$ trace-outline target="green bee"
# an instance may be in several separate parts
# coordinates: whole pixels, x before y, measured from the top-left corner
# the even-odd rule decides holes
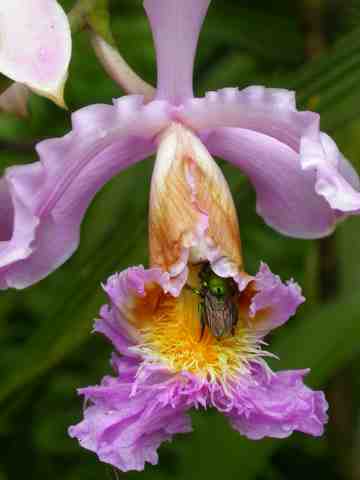
[[[201,285],[200,289],[189,287],[196,294],[200,296],[202,300],[199,305],[201,328],[200,342],[204,334],[205,326],[208,326],[215,338],[219,339],[222,337],[233,334],[238,320],[238,306],[235,299],[236,290],[236,285],[232,279],[219,277],[211,269],[207,262],[200,272],[199,277],[201,281]]]

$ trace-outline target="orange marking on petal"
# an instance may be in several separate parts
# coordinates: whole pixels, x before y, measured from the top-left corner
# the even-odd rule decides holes
[[[141,328],[147,324],[149,317],[155,314],[158,308],[161,301],[166,295],[158,284],[152,282],[145,285],[145,295],[143,296],[136,297],[134,305],[132,311],[132,319],[134,324],[137,328]]]
[[[217,249],[219,256],[226,258],[234,265],[234,270],[242,270],[241,244],[236,211],[229,188],[221,171],[199,139],[190,131],[180,124],[173,124],[162,136],[154,169],[151,186],[149,221],[149,239],[150,265],[160,267],[168,271],[181,260],[184,249],[198,249],[196,253],[202,252],[201,260],[205,260],[203,243]]]
[[[262,323],[266,324],[267,322],[268,317],[273,314],[272,313],[273,311],[271,307],[269,307],[258,310],[255,316],[256,317],[251,318],[250,321],[252,325],[258,327],[260,330],[260,327]]]
[[[172,372],[188,371],[213,380],[223,380],[246,370],[249,360],[261,355],[255,334],[243,323],[240,315],[239,321],[235,329],[235,334],[217,340],[206,326],[203,337],[200,342],[201,328],[199,306],[201,298],[190,290],[185,287],[178,298],[167,295],[152,286],[147,289],[146,295],[138,300],[134,312],[143,340],[141,345],[137,349],[148,358],[153,358],[155,362],[164,363]]]
[[[272,314],[272,308],[270,307],[264,308],[257,311],[255,317],[250,317],[249,313],[249,309],[253,298],[257,292],[255,282],[251,281],[246,288],[239,297],[239,307],[240,317],[251,327],[259,326],[261,323],[266,322],[268,316]]]

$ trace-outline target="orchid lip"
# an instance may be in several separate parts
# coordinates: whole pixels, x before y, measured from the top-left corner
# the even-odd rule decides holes
[[[250,439],[260,439],[265,437],[286,438],[296,430],[315,436],[321,435],[327,419],[327,403],[322,392],[311,391],[302,381],[308,370],[272,372],[265,362],[266,352],[261,351],[263,333],[264,309],[268,318],[272,318],[268,330],[285,322],[303,300],[297,286],[290,281],[286,286],[262,263],[259,273],[253,277],[256,290],[239,292],[245,314],[253,310],[252,325],[248,326],[240,317],[235,335],[217,341],[208,330],[199,342],[199,323],[196,298],[186,287],[176,299],[164,292],[166,279],[159,269],[146,270],[142,267],[134,267],[111,277],[104,287],[109,297],[109,305],[101,309],[100,318],[96,323],[95,330],[104,334],[112,342],[117,353],[112,356],[112,365],[115,371],[115,376],[105,376],[100,385],[79,389],[87,401],[83,420],[69,429],[70,436],[78,439],[81,446],[96,453],[100,459],[124,471],[143,470],[146,462],[154,464],[158,462],[157,450],[161,443],[171,439],[173,434],[191,432],[191,423],[187,412],[192,408],[215,408],[227,418],[233,428]],[[126,321],[139,331],[140,336],[131,340],[127,334]]]

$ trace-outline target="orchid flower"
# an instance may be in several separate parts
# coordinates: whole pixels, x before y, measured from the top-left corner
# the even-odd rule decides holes
[[[91,200],[104,183],[125,168],[159,151],[168,156],[163,145],[167,137],[166,132],[177,124],[176,133],[192,132],[191,138],[213,155],[219,156],[238,166],[254,185],[257,195],[257,211],[270,226],[287,235],[305,238],[317,238],[331,233],[338,220],[351,213],[358,213],[360,206],[359,179],[348,161],[343,157],[330,137],[319,131],[319,117],[316,113],[296,111],[293,92],[256,86],[241,89],[230,88],[208,93],[202,98],[193,98],[192,80],[193,64],[199,32],[210,0],[145,0],[144,5],[151,24],[156,49],[158,78],[155,98],[147,104],[141,95],[128,95],[114,101],[113,105],[94,105],[78,110],[72,117],[72,131],[63,137],[43,141],[36,147],[41,160],[29,165],[10,167],[0,181],[1,228],[0,257],[0,288],[24,288],[43,278],[66,261],[78,246],[82,219]],[[166,183],[165,174],[171,172],[170,166],[164,172],[162,183]]]
[[[63,92],[71,55],[71,36],[70,27],[65,13],[56,0],[35,0],[30,2],[26,0],[2,0],[0,7],[0,29],[1,33],[0,56],[0,72],[19,84],[14,86],[4,93],[5,97],[4,102],[0,95],[0,104],[5,103],[3,108],[24,114],[25,86],[38,94],[49,98],[60,106],[64,106]]]
[[[100,385],[80,389],[79,393],[85,397],[84,419],[69,429],[70,436],[77,438],[83,447],[96,453],[99,459],[124,471],[143,470],[146,462],[153,464],[158,462],[157,450],[162,442],[170,440],[174,434],[191,432],[191,420],[187,413],[192,408],[215,408],[227,417],[232,427],[250,439],[258,440],[265,437],[286,438],[295,430],[316,436],[321,435],[327,418],[327,403],[322,392],[310,390],[302,381],[308,370],[272,372],[264,359],[271,354],[263,350],[265,334],[286,322],[304,300],[299,286],[291,280],[285,284],[263,263],[255,277],[245,273],[242,260],[239,229],[232,197],[222,173],[196,135],[182,126],[174,125],[163,133],[152,180],[150,210],[150,268],[134,267],[110,277],[104,287],[110,302],[101,308],[99,320],[95,322],[95,331],[103,333],[112,343],[116,351],[111,359],[116,376],[105,376]],[[226,285],[232,285],[231,297],[227,297],[236,313],[231,332],[212,328],[212,322],[202,323],[207,287],[201,278],[208,265]],[[226,301],[220,299],[221,309]],[[197,294],[205,289],[203,296]]]

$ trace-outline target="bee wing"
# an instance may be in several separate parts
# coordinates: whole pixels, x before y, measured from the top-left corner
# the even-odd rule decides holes
[[[239,318],[239,312],[237,304],[233,297],[229,297],[227,300],[228,305],[229,313],[227,321],[227,328],[229,332],[233,333]]]
[[[205,307],[206,321],[208,326],[212,332],[215,337],[219,337],[230,332],[232,327],[232,323],[230,319],[229,320],[230,314],[229,307],[226,301],[220,300],[214,296],[208,293],[205,297],[204,305]],[[230,320],[230,329],[228,326]]]

